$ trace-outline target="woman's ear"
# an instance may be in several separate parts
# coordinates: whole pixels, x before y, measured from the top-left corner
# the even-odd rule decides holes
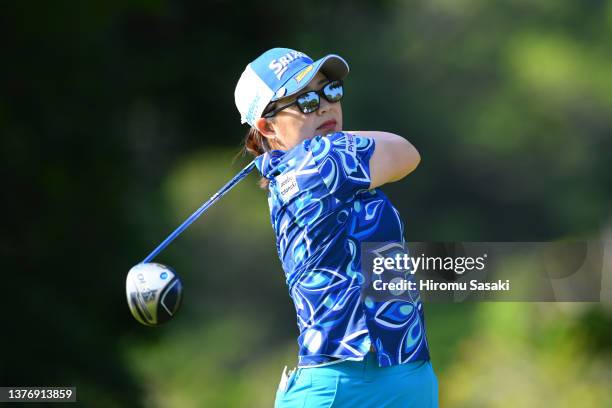
[[[254,124],[258,131],[264,136],[270,138],[275,138],[276,136],[276,132],[270,121],[264,118],[258,118],[255,122]]]

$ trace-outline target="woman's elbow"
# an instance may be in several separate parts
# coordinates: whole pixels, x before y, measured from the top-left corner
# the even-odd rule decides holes
[[[402,149],[397,149],[398,157],[399,171],[398,177],[396,181],[401,179],[405,177],[414,171],[421,161],[421,157],[417,149],[409,142],[404,138],[405,143],[403,143]]]
[[[421,158],[420,154],[416,148],[411,144],[410,143],[409,164],[408,166],[409,168],[408,174],[415,170],[418,165],[420,164]]]

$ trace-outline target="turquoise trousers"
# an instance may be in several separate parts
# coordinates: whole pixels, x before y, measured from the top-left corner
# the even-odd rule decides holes
[[[423,360],[389,367],[378,367],[375,353],[369,352],[362,361],[347,361],[322,367],[297,368],[288,379],[286,387],[279,387],[276,395],[275,408],[399,408],[438,408],[438,382],[430,361]]]

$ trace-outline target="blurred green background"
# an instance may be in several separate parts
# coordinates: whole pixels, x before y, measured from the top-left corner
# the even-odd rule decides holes
[[[344,106],[345,129],[386,130],[403,135],[421,151],[422,164],[404,181],[383,187],[406,221],[406,238],[410,241],[543,241],[578,237],[605,241],[609,257],[612,241],[612,3],[605,1],[534,0],[320,1],[291,3],[274,1],[23,1],[4,4],[0,16],[2,46],[0,114],[3,196],[2,260],[2,334],[0,338],[0,385],[76,385],[81,404],[90,407],[271,407],[283,365],[295,366],[297,325],[276,252],[265,195],[252,173],[156,259],[177,269],[186,287],[184,307],[174,321],[156,330],[138,325],[128,312],[124,292],[125,275],[188,215],[247,163],[247,158],[231,162],[245,133],[232,99],[235,84],[246,64],[270,47],[284,46],[301,50],[316,58],[332,52],[344,56],[351,66]],[[609,303],[477,303],[425,305],[433,364],[440,382],[440,399],[443,407],[612,407],[612,309]],[[603,277],[609,279],[611,265],[608,257]]]

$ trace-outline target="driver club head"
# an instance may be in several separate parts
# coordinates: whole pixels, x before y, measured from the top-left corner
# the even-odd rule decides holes
[[[181,306],[183,288],[181,280],[174,270],[164,265],[157,263],[141,263],[131,268],[127,276],[126,285],[127,301],[131,312],[135,319],[146,326],[157,326],[173,318]]]

